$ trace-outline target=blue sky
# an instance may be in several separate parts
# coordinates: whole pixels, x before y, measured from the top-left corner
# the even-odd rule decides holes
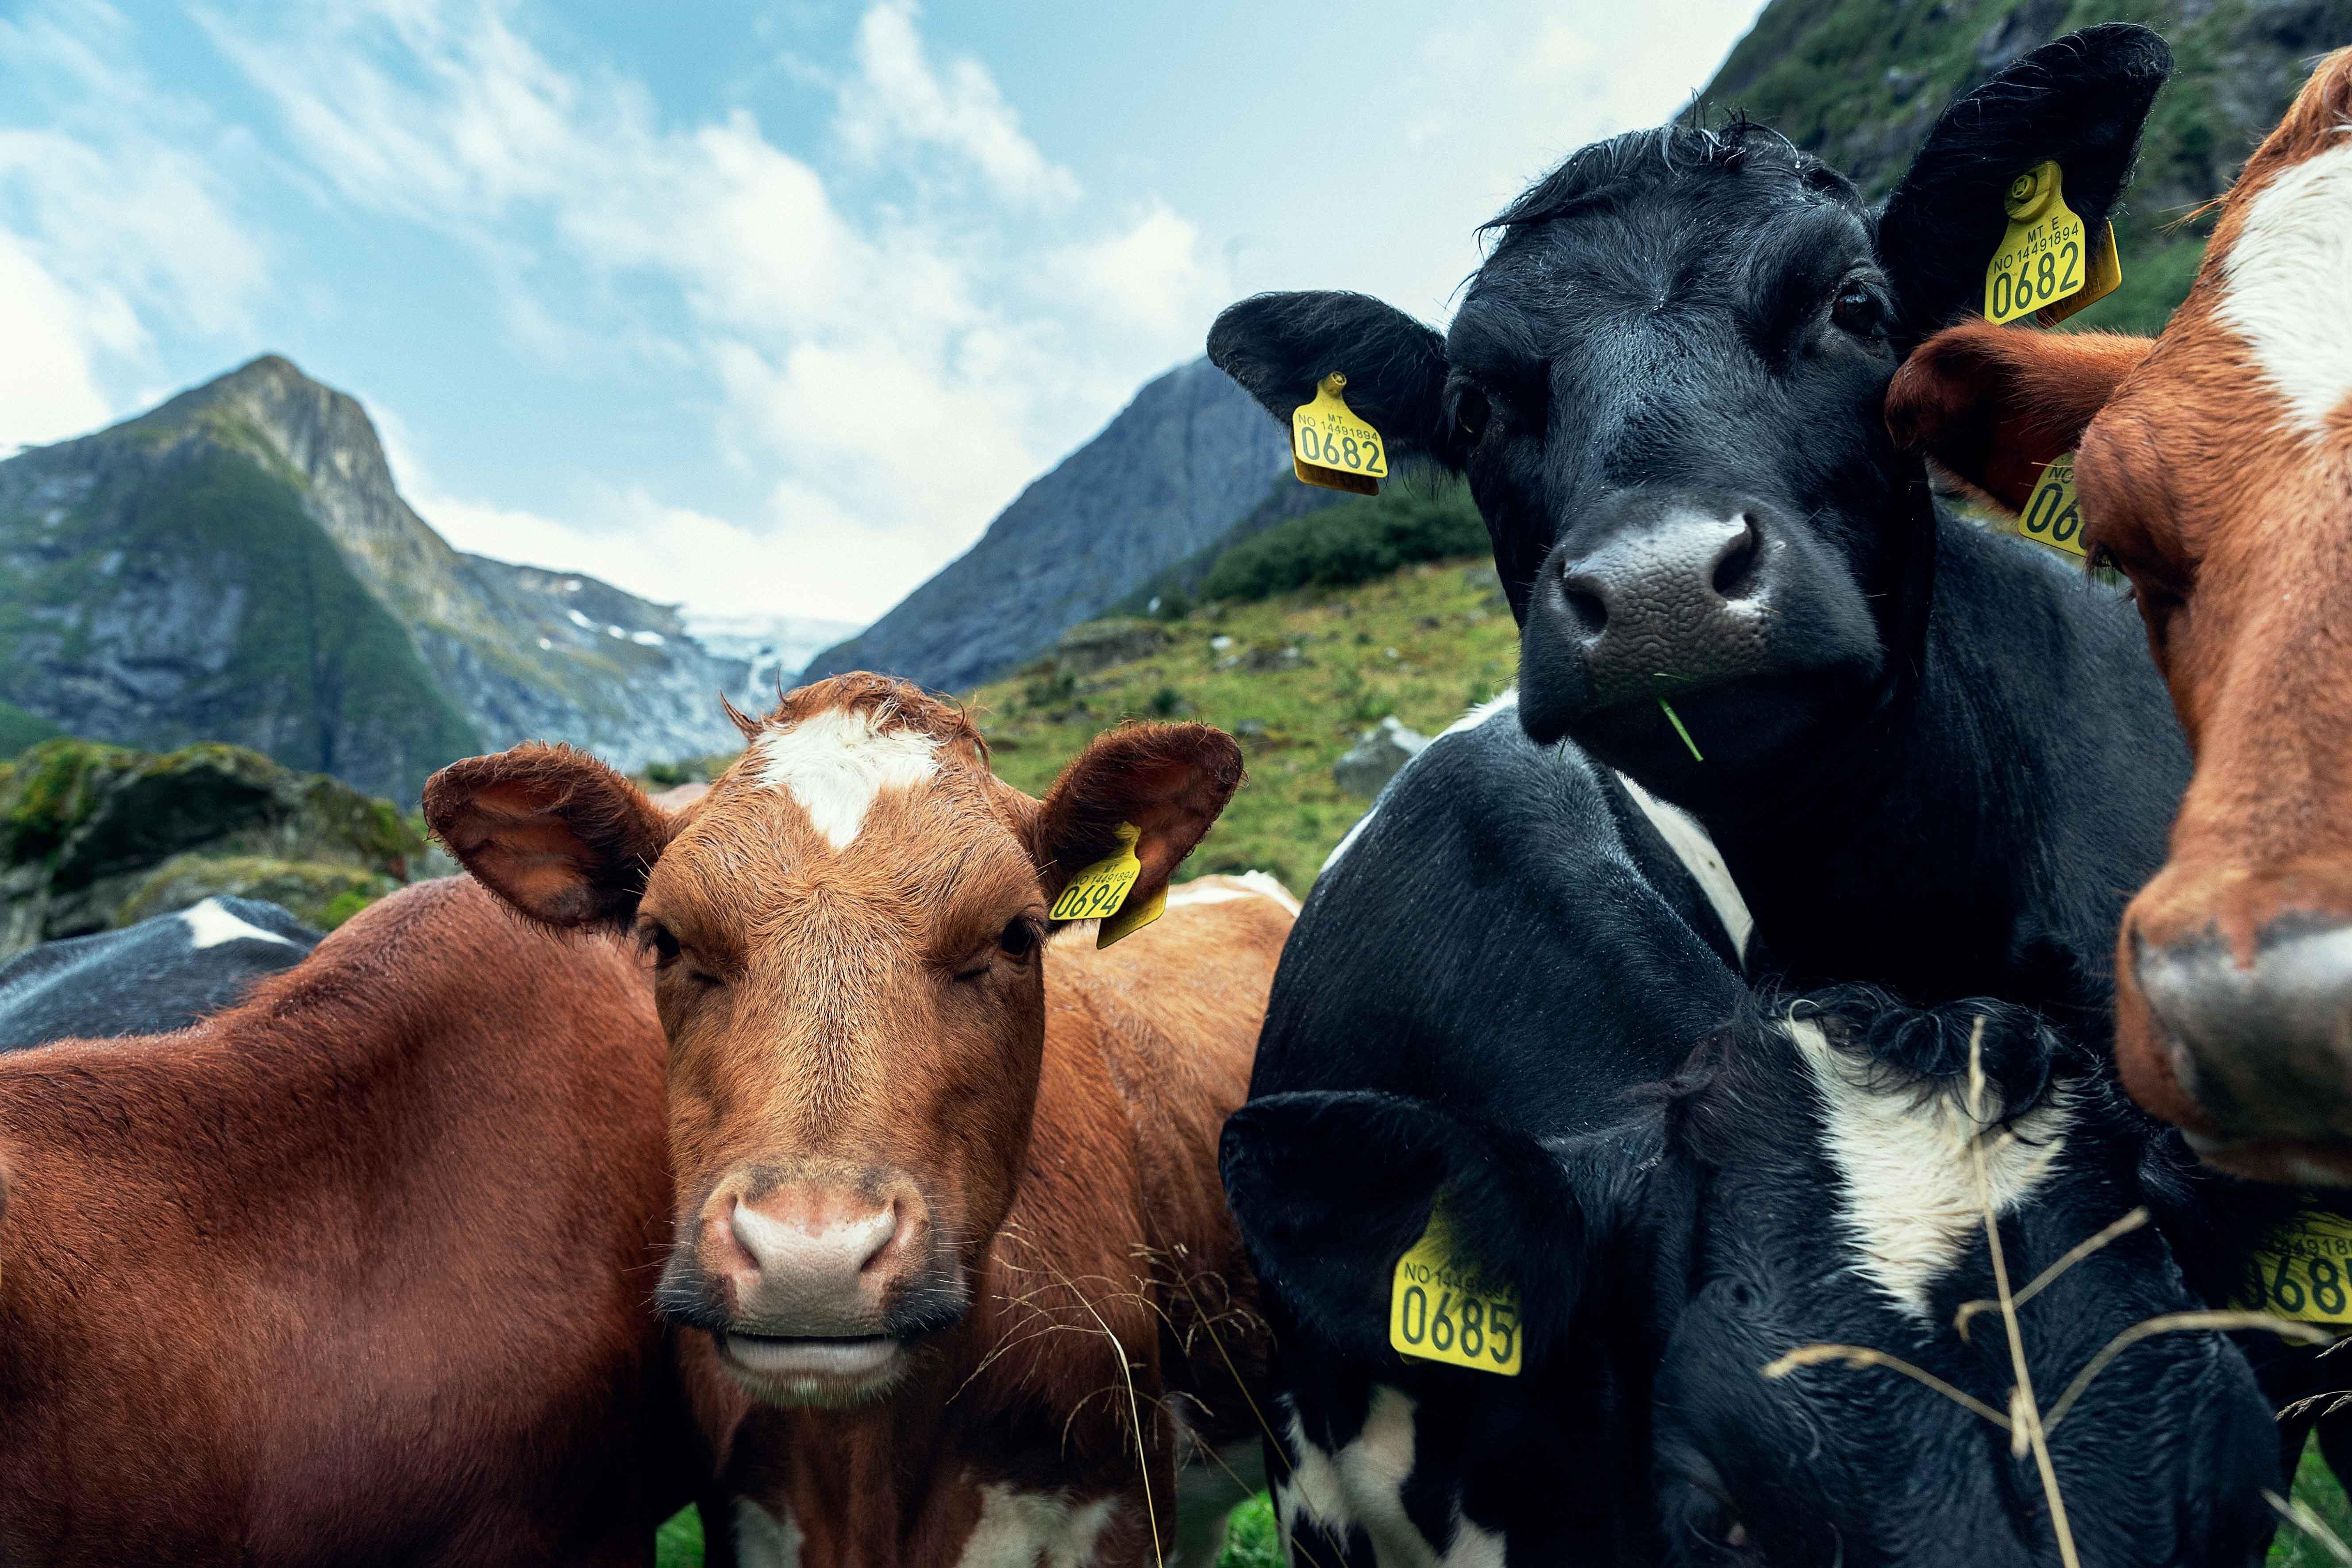
[[[1563,153],[1598,136],[1661,119],[1703,82],[1759,8],[1758,0],[1672,0],[1661,5],[1106,5],[456,3],[406,0],[266,5],[0,0],[0,452],[92,429],[269,350],[363,400],[383,428],[403,490],[460,548],[581,571],[702,610],[871,618],[971,542],[1019,488],[1102,426],[1148,378],[1194,355],[1217,309],[1263,288],[1359,288],[1442,324],[1477,254],[1474,226]]]

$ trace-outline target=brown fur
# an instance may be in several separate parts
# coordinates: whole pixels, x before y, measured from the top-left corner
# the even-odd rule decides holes
[[[2086,545],[2129,574],[2155,656],[2197,756],[2196,772],[2173,832],[2170,860],[2127,909],[2118,949],[2118,1066],[2132,1092],[2158,1114],[2209,1137],[2220,1130],[2172,1059],[2135,981],[2135,951],[2215,932],[2247,963],[2259,931],[2287,914],[2352,920],[2352,668],[2341,637],[2352,611],[2352,431],[2338,426],[2316,443],[2297,434],[2240,340],[2215,314],[2250,198],[2280,173],[2339,141],[2352,116],[2352,49],[2324,59],[2281,124],[2252,156],[2228,196],[2196,284],[2158,340],[2044,335],[1970,323],[1931,338],[1898,375],[1888,398],[1890,429],[2008,505],[2020,505],[2039,461],[2074,447]],[[2242,1126],[2216,1161],[2247,1174],[2306,1178],[2314,1167],[2352,1180],[2352,1126],[2334,1146],[2248,1136]]]
[[[1251,1433],[1265,1339],[1214,1163],[1222,1121],[1241,1100],[1288,912],[1263,896],[1184,905],[1111,950],[1095,950],[1090,921],[1021,951],[1071,875],[1113,850],[1119,823],[1139,828],[1138,900],[1161,888],[1241,781],[1240,752],[1228,737],[1197,725],[1132,725],[1098,738],[1040,803],[992,778],[982,740],[961,712],[899,682],[853,674],[793,692],[751,734],[753,748],[685,817],[646,826],[627,783],[580,757],[532,747],[446,769],[427,790],[428,816],[476,872],[539,918],[593,924],[628,902],[663,965],[656,993],[671,1047],[670,1109],[680,1244],[663,1287],[671,1309],[715,1331],[797,1335],[732,1228],[739,1209],[816,1232],[851,1212],[898,1215],[888,1244],[856,1275],[877,1325],[914,1347],[853,1409],[767,1405],[749,1416],[733,1448],[736,1489],[799,1532],[808,1564],[952,1563],[983,1519],[987,1487],[1113,1506],[1094,1561],[1150,1564],[1174,1524],[1174,1471],[1185,1429],[1215,1441]],[[761,740],[830,713],[858,713],[934,743],[936,776],[874,797],[856,839],[835,851],[792,793],[763,782]],[[589,890],[551,895],[540,867],[570,865]],[[754,1393],[782,1400],[783,1387],[742,1372]],[[547,854],[531,861],[507,849],[501,833]]]
[[[0,1224],[0,1562],[14,1563],[458,1564],[650,1563],[654,1527],[708,1482],[714,1462],[649,1296],[669,1201],[661,1092],[662,1040],[640,965],[614,942],[561,942],[515,920],[469,881],[419,885],[372,907],[244,1004],[175,1036],[53,1045],[0,1057],[0,1155],[9,1184]],[[700,1394],[721,1430],[737,1401],[713,1376],[703,1348]]]

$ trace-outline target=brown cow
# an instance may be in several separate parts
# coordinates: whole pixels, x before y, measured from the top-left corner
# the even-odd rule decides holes
[[[2130,576],[2151,643],[2198,758],[2166,866],[2128,907],[2117,955],[2119,1069],[2137,1099],[2186,1131],[2209,1161],[2245,1174],[2302,1183],[2352,1180],[2352,50],[2326,58],[2227,195],[2195,286],[2159,339],[2041,334],[1972,322],[1928,340],[1895,379],[1887,411],[1893,431],[2009,507],[2021,506],[2042,462],[2073,448],[2086,545]]]
[[[562,942],[517,921],[475,885],[456,878],[406,889],[364,912],[242,1004],[173,1036],[54,1044],[0,1056],[0,1563],[283,1565],[650,1563],[655,1527],[713,1473],[650,1295],[669,1212],[660,1035],[646,976],[619,942]],[[707,1376],[715,1431],[736,1396]]]
[[[658,1005],[671,1042],[670,1110],[681,1237],[658,1293],[673,1320],[712,1335],[726,1368],[763,1404],[738,1433],[731,1472],[745,1558],[814,1564],[1151,1563],[1166,1548],[1181,1446],[1250,1433],[1264,1336],[1215,1167],[1221,1123],[1241,1101],[1290,906],[1238,881],[1179,891],[1166,920],[1098,952],[1088,922],[1056,939],[1047,911],[1076,873],[1114,853],[1124,823],[1142,868],[1129,905],[1161,890],[1241,781],[1242,759],[1231,738],[1199,725],[1130,725],[1096,740],[1040,803],[993,778],[982,738],[960,711],[897,681],[858,673],[796,690],[761,722],[739,717],[751,748],[701,801],[674,816],[584,754],[535,746],[452,765],[427,784],[427,817],[463,863],[530,917],[558,927],[633,928],[658,958]]]

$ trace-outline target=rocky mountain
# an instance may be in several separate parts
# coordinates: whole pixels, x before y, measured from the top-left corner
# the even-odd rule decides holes
[[[810,617],[688,612],[687,623],[689,633],[713,656],[746,664],[748,671],[742,690],[729,693],[731,699],[748,710],[761,710],[771,705],[779,689],[789,690],[800,683],[801,673],[817,653],[858,634],[864,628],[856,623]]]
[[[356,400],[309,379],[285,359],[268,355],[121,426],[0,461],[0,708],[88,738],[163,750],[196,741],[228,741],[399,800],[413,800],[425,774],[451,758],[532,738],[572,741],[631,769],[654,759],[707,752],[734,738],[714,695],[743,686],[745,666],[712,657],[688,636],[677,614],[591,578],[460,554],[398,494],[374,428]]]
[[[1948,100],[2042,42],[2094,22],[2129,19],[2155,27],[2173,47],[2178,72],[2158,100],[2144,137],[2139,170],[2116,226],[2126,279],[2117,292],[2075,317],[2070,325],[2154,331],[2186,292],[2200,258],[2207,224],[2180,222],[2227,185],[2246,155],[2281,116],[2317,54],[2352,42],[2352,0],[1772,0],[1701,95],[1711,110],[1742,110],[1853,175],[1875,195],[1889,189]]]
[[[1062,630],[1099,615],[1153,576],[1212,545],[1263,500],[1289,463],[1286,436],[1234,384],[1202,358],[1150,382],[1103,431],[1029,487],[995,519],[972,550],[945,567],[863,634],[821,652],[807,667],[807,679],[859,668],[887,671],[942,689],[970,689],[1050,647]]]

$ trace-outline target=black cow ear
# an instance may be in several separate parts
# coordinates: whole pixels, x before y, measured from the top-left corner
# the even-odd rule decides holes
[[[2013,178],[2046,160],[2060,164],[2064,201],[2095,235],[2114,213],[2132,171],[2142,128],[2173,63],[2170,49],[2156,33],[2137,25],[2113,22],[2067,35],[2027,54],[1947,107],[1879,217],[1878,249],[1900,302],[1900,342],[1906,346],[1983,307],[1984,275],[2008,228],[2003,195]]]
[[[1207,356],[1287,427],[1297,407],[1312,400],[1320,380],[1335,372],[1347,376],[1344,396],[1353,411],[1374,426],[1393,456],[1426,458],[1458,470],[1462,459],[1442,406],[1447,367],[1443,339],[1436,331],[1381,301],[1360,293],[1319,291],[1257,295],[1227,308],[1212,326]]]
[[[1434,1203],[1443,1193],[1450,1233],[1486,1277],[1512,1282],[1519,1294],[1525,1361],[1538,1360],[1562,1334],[1582,1283],[1588,1240],[1583,1205],[1562,1161],[1524,1134],[1465,1121],[1417,1100],[1372,1092],[1305,1092],[1270,1096],[1246,1104],[1227,1121],[1220,1152],[1223,1180],[1277,1328],[1350,1359],[1394,1365],[1388,1321],[1396,1264],[1427,1229]]]

